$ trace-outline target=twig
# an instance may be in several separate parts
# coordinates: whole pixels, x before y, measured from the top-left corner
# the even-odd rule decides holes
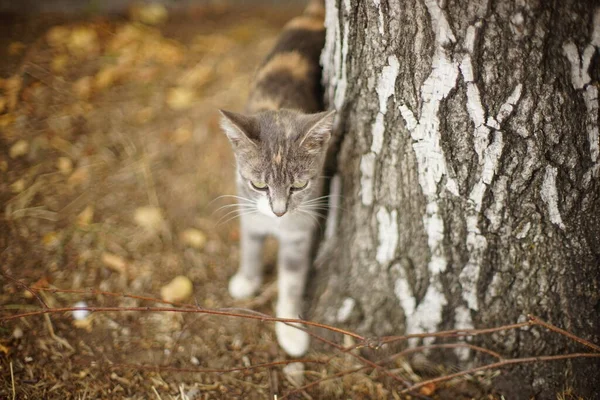
[[[463,329],[449,330],[430,333],[421,333],[398,336],[388,336],[381,338],[380,344],[387,344],[399,341],[407,340],[413,338],[447,337],[451,338],[455,337],[474,336],[492,333],[500,331],[517,329],[520,328],[530,326],[531,322],[525,322],[521,323],[511,324],[492,328],[476,329],[471,329],[465,330]]]
[[[557,327],[547,322],[543,321],[535,316],[530,314],[527,315],[529,320],[533,325],[537,325],[542,326],[549,330],[553,331],[562,335],[570,339],[596,351],[600,352],[600,346],[599,346],[584,339],[574,335],[567,331]]]
[[[12,400],[15,400],[16,396],[15,382],[14,378],[14,374],[12,361],[10,361],[10,372],[11,376],[12,394]]]
[[[291,360],[286,360],[260,364],[253,365],[245,367],[239,367],[219,369],[187,368],[172,367],[156,365],[130,364],[126,363],[110,365],[109,369],[128,369],[143,370],[167,372],[188,373],[217,373],[219,374],[253,370],[255,369],[266,368],[294,363],[298,362],[310,364],[325,364],[326,361],[310,359],[293,359]]]
[[[477,372],[503,367],[509,365],[520,364],[544,361],[551,361],[578,358],[600,358],[600,354],[596,353],[573,353],[571,354],[531,357],[512,359],[506,359],[490,364],[447,375],[440,377],[429,379],[413,385],[401,391],[400,393],[407,393],[415,390],[427,385],[440,383],[459,377]]]
[[[281,318],[248,314],[227,312],[216,309],[209,309],[199,308],[191,305],[187,308],[163,307],[74,307],[50,308],[8,316],[0,317],[0,321],[8,321],[28,317],[54,313],[72,312],[78,310],[86,310],[92,312],[123,312],[127,311],[146,312],[164,312],[187,313],[193,313],[224,316],[241,318],[259,320],[263,322],[276,322],[305,324],[311,326],[326,329],[334,332],[348,335],[360,340],[365,340],[362,336],[339,328],[315,322],[296,319]],[[252,310],[247,311],[252,313]]]
[[[48,309],[49,307],[47,304],[37,292],[24,283],[10,276],[3,272],[0,272],[0,276],[1,275],[7,279],[23,288],[33,295],[40,303],[42,307]]]
[[[394,360],[407,354],[421,351],[436,348],[454,348],[465,347],[491,355],[500,360],[504,359],[501,355],[488,349],[466,343],[452,343],[448,344],[433,344],[431,345],[414,347],[392,355],[387,357],[383,360],[377,362],[378,366],[393,360]],[[282,400],[302,390],[305,390],[317,385],[325,381],[334,379],[362,371],[369,368],[369,366],[363,366],[356,368],[342,371],[333,375],[322,378],[300,387],[287,393],[280,399]]]

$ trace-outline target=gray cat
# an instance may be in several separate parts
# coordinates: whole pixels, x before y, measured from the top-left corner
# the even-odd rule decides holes
[[[298,318],[302,310],[302,301],[307,274],[311,263],[311,250],[320,212],[325,206],[322,171],[334,117],[334,112],[322,112],[322,94],[320,79],[319,56],[324,43],[323,8],[321,1],[312,1],[303,14],[288,23],[274,48],[258,72],[244,115],[222,110],[222,126],[230,141],[237,161],[237,181],[241,227],[241,257],[239,271],[230,279],[229,290],[232,297],[240,299],[254,295],[261,286],[263,276],[262,253],[265,236],[272,235],[279,239],[278,273],[278,298],[276,316],[282,318]],[[309,336],[306,332],[282,323],[276,323],[276,333],[279,344],[289,355],[300,356],[308,350]]]

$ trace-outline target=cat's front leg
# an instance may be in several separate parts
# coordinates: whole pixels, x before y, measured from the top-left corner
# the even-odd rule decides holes
[[[240,266],[238,272],[230,279],[229,286],[229,292],[232,297],[236,299],[244,299],[253,296],[261,286],[263,278],[263,268],[262,255],[265,237],[264,233],[253,230],[246,224],[242,223],[240,227]]]
[[[299,318],[302,311],[304,290],[310,263],[311,234],[307,233],[293,238],[280,237],[280,244],[278,266],[278,300],[276,312],[276,317],[295,319]],[[305,332],[292,326],[277,322],[276,327],[277,339],[282,348],[291,356],[301,356],[308,350],[309,342],[309,335]],[[304,327],[303,325],[295,324]]]

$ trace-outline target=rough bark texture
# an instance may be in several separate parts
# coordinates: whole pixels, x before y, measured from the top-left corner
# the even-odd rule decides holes
[[[327,0],[327,40],[322,58],[327,100],[338,112],[336,169],[342,184],[340,208],[317,261],[311,316],[375,336],[458,328],[489,327],[523,320],[529,312],[595,342],[600,342],[600,194],[598,142],[598,87],[600,75],[600,10],[590,1],[391,1]],[[508,370],[497,382],[510,398],[524,398],[533,393],[545,398],[570,385],[583,395],[596,395],[600,372],[596,360],[533,364]],[[533,329],[499,334],[482,339],[486,345],[512,357],[563,353],[580,348],[555,335]],[[473,355],[458,352],[454,357],[465,360]]]

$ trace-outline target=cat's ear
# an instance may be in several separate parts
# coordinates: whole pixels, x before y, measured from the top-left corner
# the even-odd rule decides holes
[[[242,145],[250,145],[257,146],[257,142],[259,141],[259,123],[254,117],[223,110],[219,110],[222,116],[221,121],[221,126],[235,149]]]
[[[307,120],[305,125],[307,129],[300,142],[300,146],[305,149],[311,154],[315,154],[320,152],[325,148],[331,137],[331,133],[335,116],[335,110],[305,116]]]

